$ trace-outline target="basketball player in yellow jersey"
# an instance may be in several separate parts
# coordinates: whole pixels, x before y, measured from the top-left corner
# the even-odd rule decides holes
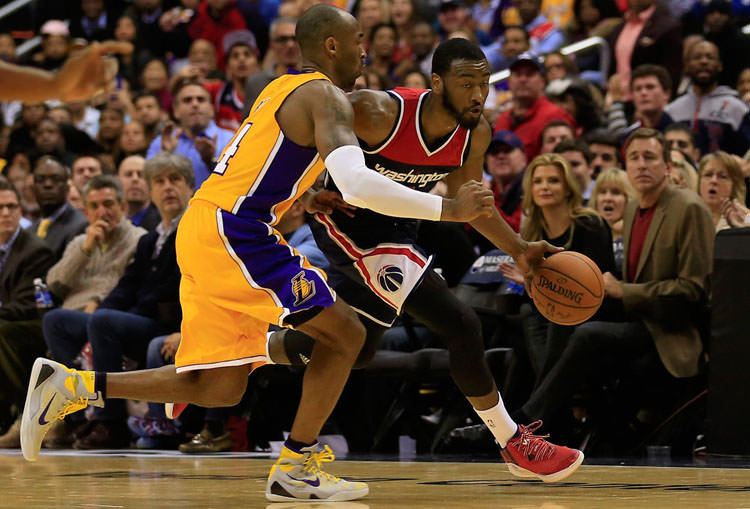
[[[267,480],[266,497],[271,500],[309,499],[328,500],[352,500],[368,494],[366,483],[346,481],[321,471],[321,463],[334,459],[329,448],[318,451],[317,436],[337,401],[364,341],[365,331],[354,312],[329,289],[324,274],[286,244],[273,227],[295,199],[301,197],[311,211],[331,208],[307,190],[325,165],[347,203],[389,215],[435,220],[468,221],[494,210],[494,197],[475,180],[462,186],[452,200],[411,190],[367,168],[353,130],[353,110],[342,89],[351,89],[363,63],[362,35],[353,16],[331,5],[318,5],[305,12],[298,21],[296,35],[304,59],[303,74],[279,77],[259,95],[250,114],[223,153],[212,174],[197,193],[181,221],[177,237],[178,260],[183,275],[180,292],[183,313],[182,336],[175,367],[122,373],[75,371],[50,360],[38,358],[33,368],[21,426],[22,451],[28,460],[37,459],[42,438],[54,421],[91,404],[103,406],[107,397],[163,402],[193,403],[206,407],[234,406],[243,396],[251,367],[265,357],[265,334],[269,323],[297,328],[317,340],[303,379],[302,396],[290,436]]]

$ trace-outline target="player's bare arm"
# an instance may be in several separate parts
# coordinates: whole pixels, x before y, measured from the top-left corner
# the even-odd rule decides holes
[[[496,246],[512,256],[528,281],[533,273],[533,268],[541,262],[545,253],[561,251],[545,241],[531,242],[524,241],[505,221],[494,206],[494,197],[492,214],[488,216],[480,216],[469,222],[476,229]],[[485,153],[491,139],[491,129],[486,119],[482,118],[478,126],[473,130],[469,155],[463,166],[444,179],[448,189],[448,195],[453,196],[458,192],[461,186],[467,182],[481,180]]]
[[[376,146],[385,141],[392,132],[399,113],[398,101],[386,92],[367,90],[359,90],[346,95],[353,108],[355,117],[354,130],[357,137],[369,146]]]

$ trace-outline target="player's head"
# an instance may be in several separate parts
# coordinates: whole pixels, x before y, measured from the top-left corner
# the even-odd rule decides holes
[[[314,64],[327,74],[336,85],[346,90],[351,90],[357,77],[361,74],[364,59],[366,54],[362,46],[363,35],[359,28],[357,20],[347,12],[337,7],[327,4],[320,4],[312,7],[303,13],[297,22],[295,35],[304,61]]]
[[[478,46],[467,40],[459,38],[446,40],[436,48],[432,61],[432,74],[431,78],[433,92],[442,99],[442,106],[453,115],[462,127],[471,129],[477,126],[480,120],[484,104],[489,91],[490,66],[484,54]]]

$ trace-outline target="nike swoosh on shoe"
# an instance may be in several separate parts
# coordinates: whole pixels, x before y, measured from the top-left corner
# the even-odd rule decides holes
[[[317,477],[315,480],[302,479],[298,479],[291,476],[287,476],[291,479],[295,481],[303,482],[313,487],[319,487],[320,483],[320,481]]]
[[[44,426],[50,422],[45,420],[46,415],[52,403],[56,396],[54,393],[52,397],[49,401],[46,407],[42,413],[39,417],[38,421],[40,425]]]

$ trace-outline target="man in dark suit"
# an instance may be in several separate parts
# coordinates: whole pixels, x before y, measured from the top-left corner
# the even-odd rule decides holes
[[[668,146],[663,136],[656,130],[643,128],[635,131],[625,142],[626,168],[630,180],[637,192],[637,199],[629,202],[624,215],[624,249],[626,258],[622,282],[608,272],[604,274],[605,295],[622,303],[626,318],[624,322],[588,322],[577,327],[560,359],[516,415],[518,422],[545,417],[564,405],[579,383],[606,372],[615,373],[622,370],[628,360],[651,356],[660,363],[673,378],[691,377],[698,374],[703,349],[699,332],[701,311],[708,298],[708,281],[712,266],[714,234],[713,220],[705,204],[694,192],[669,186],[667,176]]]
[[[627,90],[630,83],[631,71],[642,64],[652,64],[659,65],[667,69],[671,78],[674,92],[679,81],[682,68],[682,32],[680,23],[672,17],[666,8],[657,4],[657,0],[629,0],[628,4],[629,8],[624,17],[624,21],[617,25],[607,37],[611,53],[611,60],[610,74],[617,73],[623,89]]]
[[[93,314],[63,309],[54,310],[45,315],[43,322],[44,337],[54,359],[70,365],[87,341],[91,344],[94,369],[109,372],[122,371],[122,354],[143,364],[148,344],[152,338],[179,330],[181,315],[179,300],[180,271],[177,263],[175,243],[177,226],[192,194],[194,182],[193,170],[190,161],[179,155],[161,152],[146,162],[145,175],[151,194],[151,200],[159,210],[162,220],[155,230],[140,238],[133,261],[127,268],[118,283]],[[97,409],[91,425],[73,444],[74,448],[85,449],[126,447],[131,439],[126,424],[125,401],[119,400]]]
[[[37,317],[33,281],[37,278],[43,278],[53,262],[52,252],[43,241],[20,227],[21,212],[19,192],[4,178],[0,176],[0,414],[7,414],[10,406],[14,404],[20,406],[23,401],[24,388],[30,376],[30,369],[35,358],[45,354],[46,346],[43,341],[32,341],[27,338],[28,326],[41,332],[41,324],[39,320],[28,321]],[[0,447],[20,447],[20,419],[0,440]],[[4,332],[11,328],[17,331],[11,335]]]
[[[84,214],[79,210],[75,208],[67,201],[69,172],[68,168],[54,158],[46,156],[38,160],[33,171],[34,184],[33,189],[41,210],[41,217],[31,225],[30,231],[35,232],[37,236],[45,241],[52,251],[56,262],[61,258],[65,248],[70,240],[84,231],[88,223]]]

